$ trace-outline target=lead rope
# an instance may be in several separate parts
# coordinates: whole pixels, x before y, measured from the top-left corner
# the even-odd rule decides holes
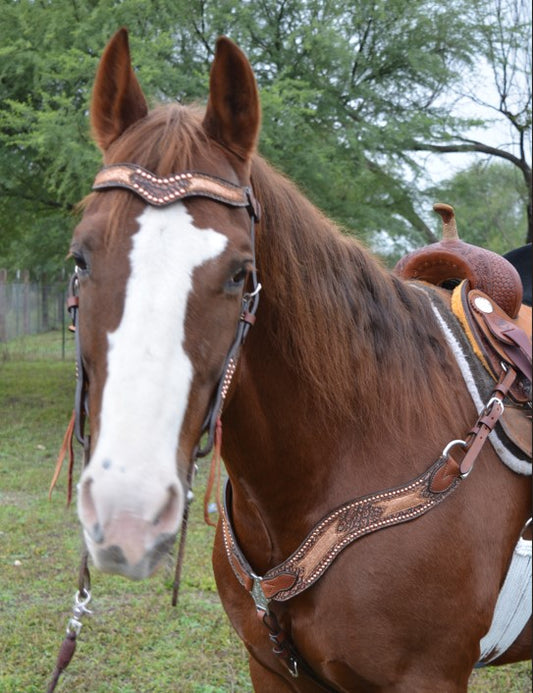
[[[90,584],[90,574],[88,568],[88,554],[87,549],[84,549],[79,572],[78,585],[78,590],[74,596],[74,603],[72,609],[72,615],[67,623],[66,634],[60,648],[55,667],[47,692],[52,693],[54,692],[60,677],[69,664],[75,652],[77,643],[77,638],[83,625],[81,620],[84,615],[93,613],[87,607],[91,599]]]
[[[90,435],[84,435],[84,429],[86,405],[85,396],[86,383],[81,354],[79,335],[77,328],[78,299],[77,292],[78,275],[74,274],[70,282],[67,304],[68,310],[71,315],[72,323],[68,330],[74,332],[76,345],[76,383],[75,406],[65,434],[57,460],[52,480],[49,489],[49,499],[58,480],[67,451],[69,455],[67,495],[67,506],[71,505],[72,495],[74,456],[73,441],[74,435],[83,446],[83,466],[87,465],[90,455]],[[60,677],[71,661],[76,650],[77,640],[83,624],[81,620],[86,614],[93,614],[87,605],[91,602],[90,579],[90,574],[88,566],[88,552],[85,546],[82,553],[78,575],[78,589],[74,596],[74,602],[72,608],[72,615],[67,623],[66,634],[60,647],[54,671],[46,693],[51,693],[55,690]]]

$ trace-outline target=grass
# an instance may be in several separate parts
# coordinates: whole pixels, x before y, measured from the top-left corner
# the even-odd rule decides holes
[[[61,475],[58,487],[49,503],[48,488],[58,449],[72,409],[74,369],[71,361],[37,360],[31,354],[55,351],[57,335],[26,339],[22,356],[12,344],[0,360],[0,640],[3,653],[0,668],[0,692],[5,693],[41,693],[46,689],[71,610],[76,584],[81,542],[79,527],[74,508],[66,509],[66,472]],[[93,615],[84,618],[76,654],[56,690],[93,693],[251,693],[244,648],[228,622],[218,599],[209,559],[214,531],[203,523],[201,504],[194,502],[178,608],[170,606],[173,565],[171,561],[149,581],[134,583],[92,571]],[[478,671],[472,675],[470,691],[477,693],[524,693],[531,690],[531,666],[527,663]],[[201,496],[204,477],[201,473],[195,491]]]
[[[59,329],[42,334],[34,335],[23,335],[6,343],[0,343],[0,363],[5,361],[14,359],[18,361],[23,360],[61,360],[74,358],[74,341],[72,333]]]
[[[5,359],[0,367],[0,640],[3,654],[0,666],[0,692],[5,693],[42,693],[47,687],[71,610],[79,563],[81,540],[75,508],[66,509],[66,475],[65,471],[49,503],[48,488],[59,447],[72,409],[74,368],[71,362],[28,360],[26,348],[23,360]],[[56,690],[97,693],[137,693],[152,692],[215,693],[230,691],[250,691],[244,648],[230,627],[218,599],[209,559],[214,530],[204,525],[199,502],[193,506],[178,608],[171,607],[172,561],[151,580],[136,583],[92,572],[93,616],[84,618],[76,654]]]

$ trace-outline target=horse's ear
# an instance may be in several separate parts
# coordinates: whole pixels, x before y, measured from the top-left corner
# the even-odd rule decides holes
[[[260,109],[259,96],[253,71],[246,57],[238,47],[229,39],[222,37],[217,40],[214,62],[211,69],[209,98],[203,123],[205,129],[210,136],[224,145],[244,160],[248,159],[255,148],[260,126]]]
[[[146,101],[131,64],[127,29],[121,28],[111,39],[106,47],[99,65],[94,86],[91,107],[91,123],[94,139],[103,152],[131,125],[146,115],[148,110]]]

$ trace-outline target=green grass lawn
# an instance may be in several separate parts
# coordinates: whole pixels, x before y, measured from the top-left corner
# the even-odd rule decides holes
[[[66,509],[66,472],[62,474],[56,491],[48,502],[48,488],[63,435],[71,414],[75,372],[71,360],[34,360],[50,347],[55,355],[56,337],[26,338],[22,359],[15,346],[0,351],[0,652],[0,693],[43,693],[46,689],[71,610],[76,585],[81,543],[79,527],[74,508]],[[56,690],[93,693],[202,693],[251,692],[244,649],[228,623],[217,597],[210,561],[213,529],[203,524],[201,502],[193,503],[179,607],[171,607],[172,559],[157,575],[145,582],[132,582],[92,571],[93,615],[85,618],[76,654]],[[479,693],[523,693],[531,690],[529,663],[474,672],[470,690]],[[205,475],[202,471],[195,489],[198,497],[202,497]],[[74,475],[79,476],[79,454]]]

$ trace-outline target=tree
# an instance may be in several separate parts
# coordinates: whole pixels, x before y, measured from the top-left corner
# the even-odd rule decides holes
[[[316,203],[344,225],[371,240],[375,233],[386,229],[392,236],[404,235],[414,243],[434,241],[433,233],[416,208],[416,187],[405,180],[405,168],[420,169],[409,150],[415,133],[427,139],[434,130],[444,130],[452,122],[458,128],[471,123],[465,119],[456,119],[433,105],[446,87],[458,80],[458,69],[471,61],[471,25],[462,0],[455,0],[443,6],[424,0],[385,0],[325,3],[314,0],[280,0],[276,2],[242,3],[234,11],[239,40],[252,59],[260,83],[264,110],[262,152],[300,184]],[[203,43],[211,46],[215,37],[209,32],[213,24],[207,19],[210,3],[202,3]],[[454,34],[448,38],[448,26],[455,24]]]
[[[475,153],[511,163],[522,176],[526,217],[522,242],[531,242],[533,231],[531,157],[532,100],[531,81],[531,4],[525,0],[485,0],[473,2],[476,32],[474,39],[480,51],[480,68],[458,86],[457,93],[459,102],[467,102],[482,113],[490,113],[490,122],[506,125],[509,139],[505,145],[494,144],[487,138],[483,141],[467,136],[458,131],[450,130],[444,133],[444,143],[440,144],[436,140],[416,143],[414,149],[444,153]],[[487,79],[493,88],[487,88]]]
[[[523,241],[523,230],[526,224],[526,213],[525,196],[519,170],[507,162],[494,160],[490,163],[478,162],[439,185],[438,190],[431,190],[427,192],[434,199],[453,200],[460,237],[466,241],[483,247],[487,247],[501,254],[521,245]]]
[[[146,3],[135,1],[106,3],[87,0],[83,1],[55,0],[51,2],[3,2],[0,41],[0,140],[2,146],[0,158],[0,265],[31,268],[33,275],[49,274],[63,264],[75,218],[76,205],[89,190],[101,157],[91,140],[87,116],[92,83],[103,45],[119,25],[126,24],[131,27],[133,52],[139,63],[139,76],[149,95],[158,96],[200,93],[199,84],[207,74],[207,61],[203,67],[201,81],[196,70],[176,69],[176,60],[183,62],[174,52],[180,35],[170,29],[177,16],[170,3],[152,2],[147,16]]]
[[[0,37],[0,264],[32,267],[34,272],[52,270],[64,258],[76,204],[88,191],[100,158],[90,139],[87,116],[91,87],[99,56],[110,35],[122,24],[129,27],[132,52],[141,85],[151,100],[194,100],[206,98],[209,66],[217,35],[228,34],[247,52],[256,72],[263,102],[262,153],[297,182],[317,205],[347,228],[374,242],[385,235],[406,247],[436,240],[423,191],[425,176],[417,152],[471,146],[465,133],[480,120],[456,114],[448,94],[461,92],[464,76],[481,57],[489,54],[486,36],[500,26],[500,43],[492,43],[507,50],[508,66],[517,64],[521,37],[527,26],[494,13],[480,18],[481,0],[451,0],[443,5],[429,0],[205,0],[111,0],[56,0],[49,2],[3,0]],[[508,95],[504,106],[522,126],[524,151],[531,128],[530,110],[516,111]],[[496,4],[521,0],[490,0]]]

